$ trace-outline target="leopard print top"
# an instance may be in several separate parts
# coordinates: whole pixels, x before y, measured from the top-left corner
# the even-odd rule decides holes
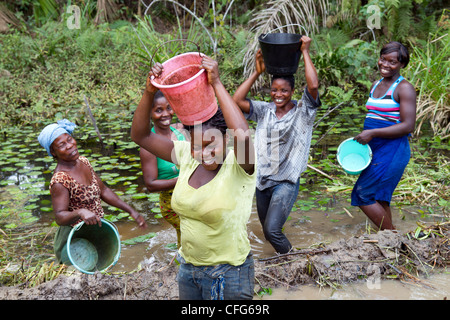
[[[60,171],[53,174],[50,184],[50,190],[55,183],[61,183],[69,192],[69,203],[68,210],[72,211],[83,208],[87,209],[101,217],[103,217],[104,213],[101,203],[101,191],[92,166],[86,157],[80,156],[78,159],[90,169],[92,177],[92,181],[90,185],[85,185],[78,182],[67,173]],[[80,218],[73,226],[82,221]]]

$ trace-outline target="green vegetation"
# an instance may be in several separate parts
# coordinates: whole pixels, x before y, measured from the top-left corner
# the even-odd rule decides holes
[[[340,141],[361,131],[364,118],[364,105],[371,83],[378,78],[376,63],[381,46],[389,40],[401,40],[410,48],[411,62],[402,74],[416,87],[418,95],[418,112],[416,132],[412,138],[413,157],[395,194],[395,201],[400,207],[421,206],[422,214],[433,214],[447,217],[450,210],[450,149],[449,62],[450,50],[448,33],[450,28],[449,11],[442,9],[442,0],[372,0],[368,1],[350,0],[304,1],[312,8],[308,12],[293,1],[248,1],[243,4],[232,1],[183,1],[184,8],[173,1],[154,1],[144,17],[145,7],[139,0],[95,1],[18,0],[0,4],[0,80],[0,270],[7,279],[0,278],[0,282],[31,284],[29,274],[35,274],[36,284],[43,273],[59,274],[65,270],[51,264],[52,227],[45,228],[36,223],[52,210],[48,186],[54,164],[39,145],[36,138],[42,126],[66,117],[80,125],[75,134],[82,152],[88,156],[98,173],[114,190],[148,214],[147,219],[158,219],[157,197],[144,191],[136,145],[128,138],[132,115],[139,100],[152,59],[161,62],[180,52],[198,50],[191,43],[165,41],[172,39],[187,39],[196,43],[202,52],[218,59],[223,82],[231,93],[252,70],[257,35],[276,29],[298,33],[300,23],[313,40],[312,57],[320,78],[322,107],[317,117],[313,138],[310,163],[316,170],[308,169],[302,178],[303,193],[313,190],[307,200],[296,203],[295,210],[306,211],[313,208],[326,211],[327,203],[337,198],[347,199],[356,178],[343,173],[337,164],[335,153]],[[380,29],[369,30],[366,24],[370,4],[381,8]],[[66,10],[71,5],[77,5],[81,10],[80,28],[68,29],[67,22],[73,15]],[[102,134],[101,145],[86,110],[85,95]],[[251,93],[258,98],[269,99],[264,93],[268,77],[264,77]],[[129,219],[127,214],[105,207],[109,220]],[[303,70],[301,65],[296,79],[299,86],[304,86]],[[18,265],[22,275],[11,276]],[[149,238],[143,237],[132,241],[143,241]],[[22,250],[20,244],[26,244],[26,250]],[[298,99],[303,90],[297,90]]]

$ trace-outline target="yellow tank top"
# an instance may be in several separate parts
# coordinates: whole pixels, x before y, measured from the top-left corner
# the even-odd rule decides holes
[[[191,157],[190,142],[174,141],[175,154],[179,164],[180,173],[172,197],[172,208],[180,215],[181,241],[180,253],[186,262],[198,266],[225,264],[237,266],[243,264],[250,251],[250,245],[247,233],[247,225],[251,212],[256,182],[256,171],[251,175],[247,174],[237,162],[233,151],[229,151],[223,164],[216,176],[211,181],[197,189],[191,187],[187,182],[199,163]]]

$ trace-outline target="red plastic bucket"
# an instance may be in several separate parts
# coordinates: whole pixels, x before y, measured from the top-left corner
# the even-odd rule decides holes
[[[217,112],[218,106],[213,87],[208,83],[207,73],[205,69],[200,68],[202,56],[199,52],[190,52],[178,55],[168,60],[162,64],[164,69],[160,77],[151,79],[152,84],[161,90],[181,122],[186,125],[193,125],[197,122],[204,122],[209,119]]]

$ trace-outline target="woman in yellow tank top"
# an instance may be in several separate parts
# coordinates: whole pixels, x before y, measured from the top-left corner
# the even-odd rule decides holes
[[[201,67],[208,72],[208,79],[214,90],[220,106],[218,112],[209,120],[198,126],[188,128],[191,142],[175,141],[150,133],[149,124],[150,112],[154,95],[157,90],[148,79],[146,89],[134,115],[131,133],[132,139],[143,148],[151,152],[162,159],[176,164],[180,170],[179,178],[175,187],[172,202],[173,209],[179,214],[181,222],[181,247],[179,251],[180,270],[178,275],[179,295],[180,299],[252,299],[254,283],[254,267],[246,227],[251,210],[256,181],[254,149],[248,125],[242,113],[220,80],[217,62],[204,55]],[[155,64],[148,76],[159,76],[163,68],[161,64]],[[226,133],[233,133],[234,148],[228,152]]]

